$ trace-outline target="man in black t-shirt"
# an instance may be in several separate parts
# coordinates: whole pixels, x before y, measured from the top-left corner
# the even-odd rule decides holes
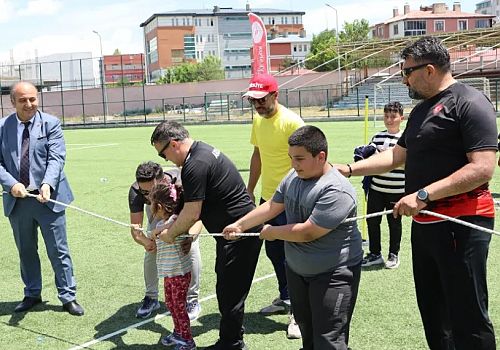
[[[482,227],[493,229],[495,212],[493,199],[488,189],[488,182],[492,177],[496,163],[497,137],[496,114],[490,101],[480,92],[453,79],[450,68],[450,56],[440,40],[434,37],[423,37],[406,47],[401,53],[403,83],[408,86],[410,98],[422,100],[410,113],[406,128],[397,145],[390,150],[353,164],[336,166],[345,175],[369,175],[386,171],[405,164],[406,179],[405,196],[394,206],[394,215],[413,216],[411,237],[414,280],[417,300],[428,344],[430,349],[457,349],[496,350],[494,330],[488,315],[488,302],[486,270],[488,252],[491,235],[480,230],[418,213],[423,209],[458,218]]]
[[[160,309],[158,285],[158,276],[156,260],[156,247],[155,240],[150,237],[150,233],[156,226],[158,220],[153,217],[150,206],[149,193],[156,183],[167,182],[165,183],[174,182],[181,186],[180,175],[180,169],[174,168],[165,170],[157,163],[151,161],[140,164],[137,168],[135,175],[136,181],[130,186],[128,198],[131,224],[138,225],[142,227],[144,219],[144,212],[146,213],[147,225],[147,233],[137,230],[131,229],[132,238],[145,249],[144,262],[144,268],[145,296],[140,307],[135,315],[139,318],[147,318],[151,316],[153,312]],[[197,238],[192,244],[188,252],[192,265],[191,276],[192,276],[187,296],[187,309],[190,320],[195,320],[201,312],[201,307],[199,299],[201,260],[199,246],[199,241]]]
[[[169,229],[162,232],[159,237],[166,242],[172,242],[196,221],[200,219],[207,230],[212,233],[221,233],[224,227],[240,218],[255,208],[241,176],[233,163],[217,149],[205,143],[191,139],[187,130],[177,122],[162,122],[155,129],[151,137],[151,144],[156,148],[159,156],[182,168],[181,176],[184,190],[184,206],[177,219]],[[244,303],[249,291],[257,263],[262,241],[257,237],[247,237],[236,240],[226,240],[222,237],[216,237],[216,255],[215,270],[217,278],[216,291],[221,316],[218,342],[205,349],[219,350],[246,349],[243,339],[243,327]],[[248,232],[258,232],[262,227],[253,228]]]

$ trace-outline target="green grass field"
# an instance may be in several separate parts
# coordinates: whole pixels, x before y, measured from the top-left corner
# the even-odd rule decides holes
[[[140,349],[163,348],[158,343],[160,336],[172,330],[171,317],[166,317],[139,325],[135,313],[144,291],[142,268],[143,249],[133,242],[126,228],[67,209],[68,237],[78,284],[78,300],[87,311],[84,317],[74,317],[62,311],[53,281],[53,274],[40,236],[39,249],[42,260],[44,283],[43,294],[44,304],[25,314],[14,314],[13,309],[23,297],[23,286],[20,278],[17,252],[7,218],[0,219],[0,228],[2,244],[0,279],[0,349],[71,349],[96,339],[104,338],[86,347],[92,349]],[[75,130],[65,131],[68,154],[65,168],[76,198],[73,205],[125,222],[129,219],[127,199],[128,190],[138,163],[149,160],[163,162],[149,143],[152,127],[115,129]],[[414,294],[409,243],[410,219],[403,218],[404,224],[400,268],[396,270],[377,269],[363,272],[359,294],[351,328],[350,346],[355,350],[381,349],[386,350],[410,350],[425,349],[426,345]],[[261,278],[273,273],[272,266],[262,250],[254,285],[247,300],[245,321],[246,329],[245,340],[250,349],[300,349],[301,340],[288,340],[285,335],[287,316],[262,317],[257,311],[277,296],[277,284],[274,277]],[[212,237],[201,238],[203,263],[201,299],[203,310],[199,319],[191,325],[199,348],[214,343],[218,336],[218,311],[215,297],[214,258],[214,241]],[[215,145],[233,160],[245,179],[248,175],[249,160],[252,149],[249,143],[250,125],[207,125],[203,126],[187,126],[193,138]],[[353,147],[364,143],[363,122],[326,122],[317,124],[327,135],[330,147],[329,161],[336,163],[351,162]],[[490,247],[489,278],[490,315],[497,328],[497,343],[500,340],[500,237],[494,236]],[[386,223],[383,219],[383,254],[387,254],[388,240]],[[499,168],[492,183],[492,192],[500,193]],[[375,128],[371,121],[369,135],[384,127],[380,121]],[[360,193],[360,178],[351,178]]]

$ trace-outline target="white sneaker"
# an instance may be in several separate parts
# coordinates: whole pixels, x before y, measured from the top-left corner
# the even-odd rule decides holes
[[[301,339],[301,334],[300,329],[296,322],[293,314],[290,314],[289,317],[289,322],[287,330],[287,338],[290,339]]]
[[[188,303],[187,303],[186,307],[190,321],[192,321],[196,320],[199,316],[201,312],[201,305],[197,302],[199,301],[193,301]]]
[[[265,307],[260,310],[259,313],[263,315],[284,314],[288,313],[288,312],[290,308],[290,301],[289,299],[285,300],[283,300],[278,297],[272,301],[271,305]]]
[[[393,253],[390,253],[388,259],[385,263],[385,267],[388,269],[395,269],[399,267],[400,263],[399,256]]]

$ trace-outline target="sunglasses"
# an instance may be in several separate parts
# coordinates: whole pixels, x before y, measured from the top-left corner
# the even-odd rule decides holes
[[[402,64],[401,67],[401,76],[404,78],[408,78],[410,74],[414,71],[422,68],[427,66],[428,65],[433,63],[424,63],[422,64],[411,67],[406,68],[402,68]]]
[[[248,97],[249,102],[252,103],[264,104],[269,96],[273,95],[276,93],[274,92],[270,92],[269,94],[261,98],[258,98]]]
[[[158,156],[164,159],[166,159],[166,156],[163,154],[164,152],[168,147],[170,143],[170,141],[158,152]]]

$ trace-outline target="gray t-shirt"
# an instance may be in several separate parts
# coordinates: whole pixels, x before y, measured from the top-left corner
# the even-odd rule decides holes
[[[356,216],[356,192],[348,180],[332,167],[328,172],[319,178],[306,180],[298,178],[296,172],[292,169],[282,181],[278,187],[273,197],[273,201],[285,204],[285,210],[288,224],[303,223],[309,219],[313,223],[324,228],[332,228],[327,234],[311,242],[299,243],[285,241],[285,253],[287,264],[295,273],[305,277],[309,277],[328,272],[333,271],[342,266],[354,266],[361,262],[363,252],[361,235],[355,222],[342,223],[347,218]]]

